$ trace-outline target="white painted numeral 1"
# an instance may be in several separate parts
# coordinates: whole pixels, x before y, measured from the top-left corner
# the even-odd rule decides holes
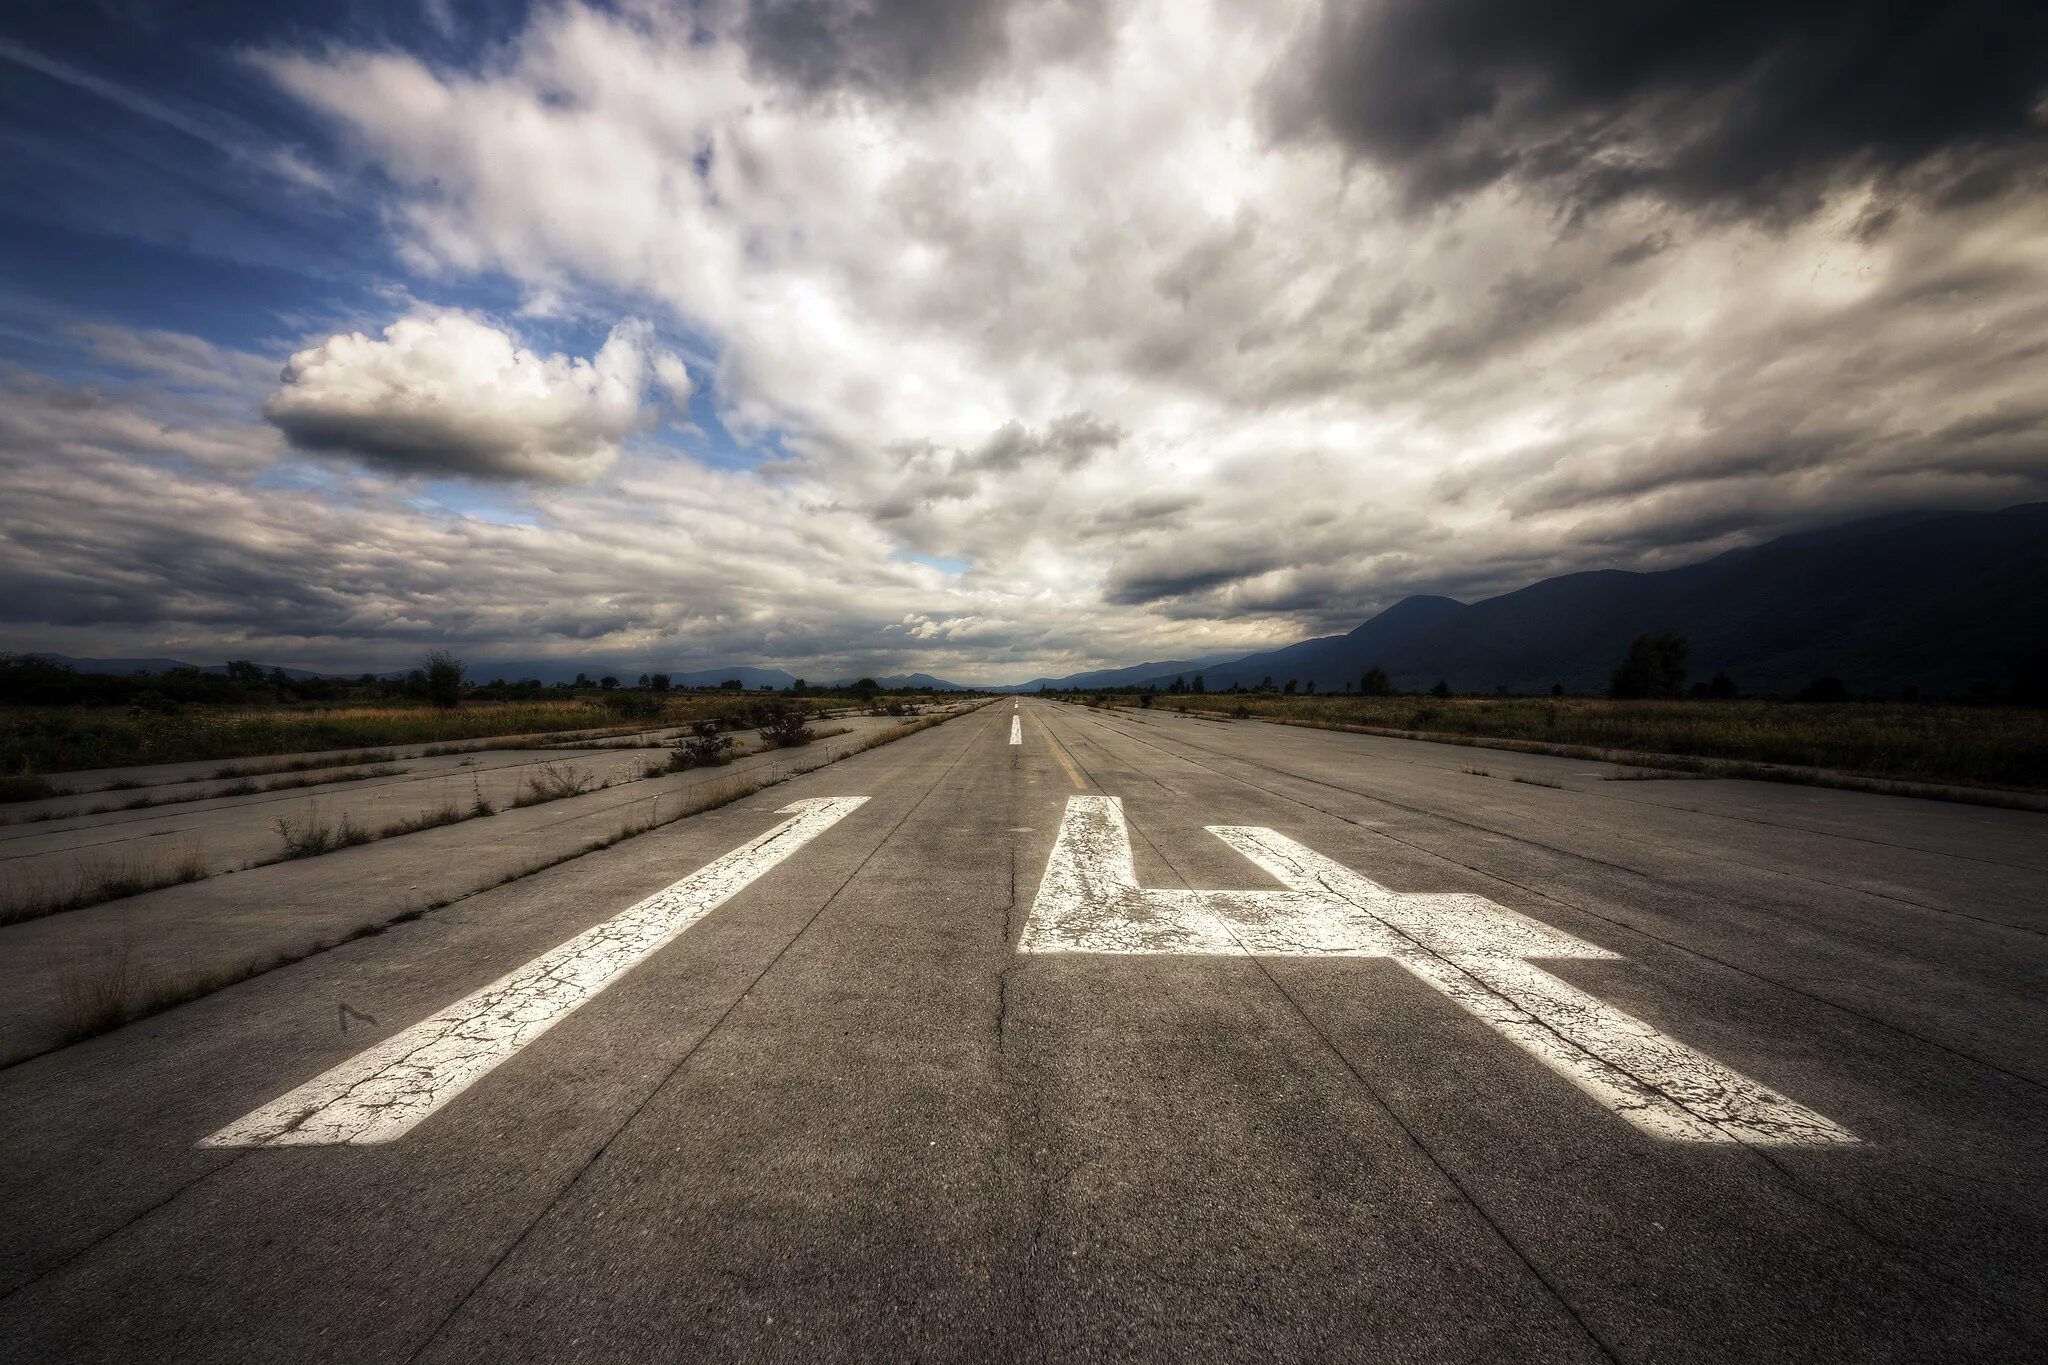
[[[792,817],[663,890],[202,1140],[201,1147],[277,1146],[384,1143],[404,1134],[806,843],[863,804],[867,797],[800,799],[779,811]]]

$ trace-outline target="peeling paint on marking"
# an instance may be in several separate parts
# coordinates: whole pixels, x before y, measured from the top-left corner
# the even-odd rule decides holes
[[[867,797],[802,799],[780,809],[792,817],[672,885],[199,1142],[201,1147],[373,1144],[395,1140],[792,853],[864,803]]]
[[[1225,954],[1388,957],[1644,1132],[1670,1140],[1778,1145],[1823,1145],[1858,1141],[1847,1129],[1530,964],[1530,958],[1615,959],[1617,955],[1476,895],[1395,893],[1271,830],[1258,827],[1210,826],[1215,834],[1282,884],[1285,890],[1178,890],[1139,887],[1119,799],[1097,796],[1069,797],[1063,823],[1019,946],[1025,952]]]
[[[1021,719],[1013,714],[1008,743],[1012,745],[1021,745],[1022,740]]]

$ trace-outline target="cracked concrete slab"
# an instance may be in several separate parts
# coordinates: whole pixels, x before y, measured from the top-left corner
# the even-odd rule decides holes
[[[2035,816],[1749,784],[1667,784],[1486,782],[1396,741],[1245,725],[1140,722],[1032,700],[944,726],[0,1074],[11,1156],[0,1174],[0,1358],[352,1360],[994,1359],[1538,1361],[2017,1360],[2044,1352],[2048,1058]],[[1669,1143],[1623,1123],[1396,957],[1015,952],[1070,795],[1121,798],[1136,886],[1170,892],[1229,886],[1287,896],[1206,827],[1267,830],[1385,887],[1487,904],[1611,956],[1538,959],[1551,1000],[1577,1010],[1575,991],[1773,1086],[1857,1134],[1855,1145]],[[200,1149],[198,1139],[636,905],[779,823],[790,800],[854,795],[870,803],[589,1000],[397,1143],[324,1147]]]

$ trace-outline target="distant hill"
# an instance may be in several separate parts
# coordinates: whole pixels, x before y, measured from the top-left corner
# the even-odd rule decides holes
[[[579,674],[593,681],[605,676],[617,677],[623,685],[634,685],[642,673],[668,672],[674,687],[715,687],[725,681],[737,678],[751,691],[765,684],[783,689],[795,680],[784,670],[740,665],[683,671],[651,664],[570,658],[466,662],[466,677],[475,682],[488,682],[501,678],[510,683],[532,678],[544,684],[573,683]]]
[[[544,684],[573,683],[579,674],[593,681],[609,675],[632,687],[643,673],[667,672],[675,687],[715,687],[736,678],[750,691],[766,686],[784,690],[798,680],[784,669],[737,665],[679,671],[655,665],[574,658],[558,659],[488,660],[465,664],[466,677],[473,682],[536,680]],[[224,674],[226,665],[193,665],[173,658],[93,659],[38,652],[34,657],[74,668],[78,672],[127,676],[137,672],[157,674],[194,666],[209,674]],[[964,691],[969,687],[920,672],[876,677],[883,688]],[[358,678],[361,671],[331,674],[284,667],[283,671],[289,678]],[[408,670],[401,669],[375,673],[378,678],[402,678]],[[829,685],[846,685],[850,678]],[[259,665],[267,674],[271,665]]]
[[[1413,638],[1468,610],[1463,604],[1446,597],[1416,595],[1402,600],[1346,635],[1322,637],[1198,669],[1184,669],[1136,681],[1168,686],[1178,677],[1189,682],[1201,675],[1207,690],[1225,689],[1235,684],[1254,688],[1269,677],[1279,686],[1292,677],[1304,683],[1315,678],[1319,689],[1341,688],[1345,681],[1355,682],[1372,662],[1352,668],[1351,660],[1362,656],[1375,662],[1399,651]]]
[[[729,667],[670,673],[672,685],[683,687],[715,687],[726,681],[737,678],[749,689],[771,686],[780,689],[787,688],[797,680],[793,675],[781,669],[749,666],[729,666]],[[631,675],[619,674],[623,681],[636,681],[640,672],[661,671],[652,669],[636,669]]]
[[[102,674],[125,677],[135,673],[160,674],[179,669],[197,668],[204,673],[222,676],[227,672],[225,664],[195,665],[179,660],[159,657],[141,658],[92,658],[69,656],[46,652],[37,652],[29,656],[71,668],[77,673]],[[302,679],[342,676],[286,667],[280,670],[287,678]],[[273,665],[259,664],[266,674],[272,671]]]
[[[874,681],[885,690],[913,690],[928,688],[937,691],[960,691],[973,690],[964,685],[919,672],[908,674],[886,675],[858,675],[872,676]],[[846,677],[825,685],[837,687],[851,686],[859,677]]]
[[[593,680],[610,675],[631,686],[642,673],[665,671],[657,666],[571,659],[488,661],[464,665],[468,680],[482,683],[501,678],[509,682],[532,678],[546,684],[573,682],[579,673]],[[202,672],[218,675],[226,673],[225,664],[195,665],[173,658],[83,658],[39,651],[33,657],[73,668],[76,672],[127,676],[134,673],[160,674],[177,669],[198,667]],[[750,690],[766,684],[783,689],[796,680],[781,669],[738,665],[670,673],[672,684],[679,687],[714,687],[736,677]],[[329,673],[285,667],[280,671],[294,679],[333,678],[353,679],[362,676],[362,671]],[[410,669],[376,671],[378,679],[402,678]],[[273,665],[258,664],[268,674]]]
[[[1340,691],[1378,663],[1402,690],[1423,690],[1441,677],[1458,691],[1544,692],[1557,682],[1574,692],[1600,692],[1636,634],[1669,631],[1689,639],[1693,679],[1725,670],[1746,693],[1795,692],[1822,675],[1841,678],[1854,692],[1893,692],[1910,685],[1931,693],[1960,694],[1976,683],[2006,684],[2026,661],[2048,651],[2048,503],[1993,512],[1894,515],[1785,537],[1686,567],[1658,572],[1593,571],[1555,577],[1469,606],[1441,597],[1406,598],[1346,635],[1316,639],[1202,669],[1207,689],[1292,680]],[[1139,681],[1164,687],[1188,673],[1178,670]]]
[[[1213,662],[1237,658],[1234,653],[1205,655],[1197,659],[1145,663],[1118,668],[1094,670],[1058,677],[1039,677],[1023,683],[999,685],[986,690],[1006,693],[1035,692],[1043,688],[1108,688],[1142,683],[1156,677],[1184,673],[1190,676]]]

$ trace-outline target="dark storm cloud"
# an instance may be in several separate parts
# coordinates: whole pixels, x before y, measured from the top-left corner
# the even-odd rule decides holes
[[[2048,91],[2048,5],[2001,0],[1874,2],[1870,0],[1574,0],[1546,5],[1514,0],[1391,0],[1369,5],[1330,0],[1276,76],[1272,94],[1283,130],[1320,128],[1397,175],[1415,202],[1432,203],[1506,179],[1552,191],[1585,208],[1639,192],[1679,205],[1766,215],[1805,212],[1839,176],[1872,173],[1942,198],[1980,198],[2041,170],[2044,134],[2041,100]]]
[[[1125,606],[1199,602],[1204,610],[1238,614],[1294,613],[1306,609],[1318,593],[1359,563],[1360,540],[1381,545],[1411,538],[1412,528],[1395,531],[1387,514],[1325,507],[1303,511],[1292,520],[1284,537],[1257,528],[1296,496],[1285,488],[1244,488],[1226,502],[1210,502],[1207,519],[1189,533],[1147,536],[1119,557],[1104,581],[1105,601]]]
[[[968,85],[1004,58],[1008,49],[1006,19],[1016,0],[993,0],[989,3],[960,3],[956,0],[756,0],[741,23],[740,36],[755,67],[811,91],[851,88],[887,94],[941,91]]]
[[[556,0],[489,55],[282,42],[259,66],[334,135],[332,177],[393,235],[389,292],[277,378],[283,343],[230,329],[207,341],[135,329],[79,330],[94,362],[0,388],[0,637],[72,653],[152,653],[160,641],[217,640],[222,654],[388,665],[442,640],[480,658],[580,651],[789,663],[812,677],[921,668],[947,677],[1019,677],[1340,631],[1410,591],[1481,597],[1564,571],[1668,566],[1779,531],[1897,508],[2002,505],[2048,494],[2048,274],[2040,250],[2048,195],[1996,194],[2041,155],[2034,12],[1962,7],[1509,5],[1503,0],[1102,0],[708,0],[688,5]],[[607,363],[539,352],[516,328],[567,338],[629,312],[652,321]],[[670,328],[704,356],[692,426],[654,348]],[[501,309],[497,323],[433,308],[430,295]],[[304,347],[333,326],[290,298]],[[1279,102],[1282,140],[1247,136]]]
[[[1168,557],[1165,563],[1151,556],[1119,567],[1105,586],[1105,600],[1115,605],[1136,606],[1209,592],[1282,567],[1287,560],[1275,551],[1221,547],[1212,551],[1200,547]]]
[[[1126,541],[1139,534],[1162,535],[1177,532],[1184,528],[1187,513],[1204,505],[1204,497],[1194,492],[1177,491],[1142,494],[1128,502],[1093,507],[1073,525],[1073,535],[1081,542]]]
[[[1417,369],[1451,369],[1465,373],[1481,364],[1510,354],[1576,320],[1572,304],[1585,292],[1585,284],[1577,280],[1539,276],[1526,271],[1511,270],[1489,288],[1486,300],[1466,313],[1439,325],[1420,337],[1403,359]]]
[[[1012,419],[965,459],[968,466],[989,471],[1010,472],[1040,461],[1048,461],[1062,470],[1071,471],[1120,443],[1126,434],[1121,428],[1088,412],[1072,412],[1055,419],[1039,434]]]
[[[1038,431],[1012,419],[972,449],[952,449],[927,441],[903,443],[887,452],[893,469],[890,479],[864,505],[865,512],[881,521],[900,524],[923,515],[944,503],[967,503],[999,487],[1003,505],[1010,512],[1042,505],[1045,490],[1059,474],[1074,472],[1121,443],[1127,434],[1118,426],[1083,410],[1060,415]],[[971,513],[978,522],[996,509],[975,505]]]

